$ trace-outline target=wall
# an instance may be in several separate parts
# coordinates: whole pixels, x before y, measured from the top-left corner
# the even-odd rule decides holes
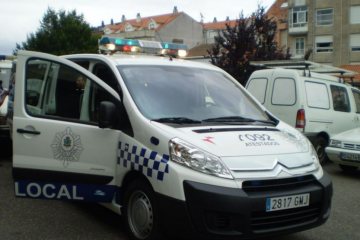
[[[186,44],[189,49],[190,49],[202,43],[203,37],[203,28],[201,24],[200,24],[189,16],[184,13],[179,16],[169,23],[160,29],[157,34],[155,34],[156,41],[160,41],[172,43],[174,39],[183,39],[183,44]]]

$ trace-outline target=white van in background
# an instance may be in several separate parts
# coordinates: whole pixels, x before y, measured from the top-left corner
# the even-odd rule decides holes
[[[306,136],[313,144],[317,151],[320,161],[324,162],[326,159],[325,147],[328,145],[330,137],[338,133],[355,128],[360,127],[360,92],[358,88],[353,87],[337,77],[316,73],[308,70],[304,71],[280,68],[260,70],[254,72],[250,77],[246,87],[249,92],[274,115],[283,121],[296,128]]]

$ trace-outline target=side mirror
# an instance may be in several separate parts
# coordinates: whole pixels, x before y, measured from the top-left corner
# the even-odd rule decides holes
[[[116,119],[116,108],[115,104],[111,102],[104,101],[100,103],[100,110],[99,119],[100,117],[99,124],[99,128],[103,128],[101,129],[108,128],[112,128]]]

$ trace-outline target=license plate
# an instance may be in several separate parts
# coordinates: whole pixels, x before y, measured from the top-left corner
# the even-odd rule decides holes
[[[310,195],[311,194],[308,193],[304,194],[295,195],[272,198],[267,198],[266,206],[266,210],[267,212],[274,211],[283,210],[302,207],[309,206],[310,200]]]
[[[346,153],[342,153],[341,151],[340,156],[340,158],[346,160],[360,161],[360,155],[358,154]]]

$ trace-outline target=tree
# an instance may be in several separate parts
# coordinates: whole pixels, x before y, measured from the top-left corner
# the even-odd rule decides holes
[[[76,10],[67,13],[63,10],[56,12],[49,7],[43,17],[42,21],[40,21],[40,28],[34,33],[30,33],[27,37],[27,41],[22,43],[22,45],[16,43],[16,49],[13,50],[13,54],[16,55],[18,50],[28,50],[49,53],[55,55],[61,55],[79,53],[96,53],[98,48],[97,43],[98,45],[97,39],[100,37],[92,35],[92,31],[88,23],[84,19],[83,14],[77,16]]]
[[[277,22],[272,18],[268,18],[265,11],[265,8],[259,5],[257,10],[248,18],[245,18],[243,12],[241,14],[234,27],[232,27],[228,24],[226,24],[226,29],[220,31],[218,36],[215,37],[215,45],[209,50],[207,50],[211,58],[211,63],[223,69],[235,78],[243,85],[245,85],[247,80],[256,68],[250,65],[250,61],[283,60],[290,59],[291,55],[289,52],[289,47],[285,52],[285,49],[279,49],[275,40],[277,29]]]

